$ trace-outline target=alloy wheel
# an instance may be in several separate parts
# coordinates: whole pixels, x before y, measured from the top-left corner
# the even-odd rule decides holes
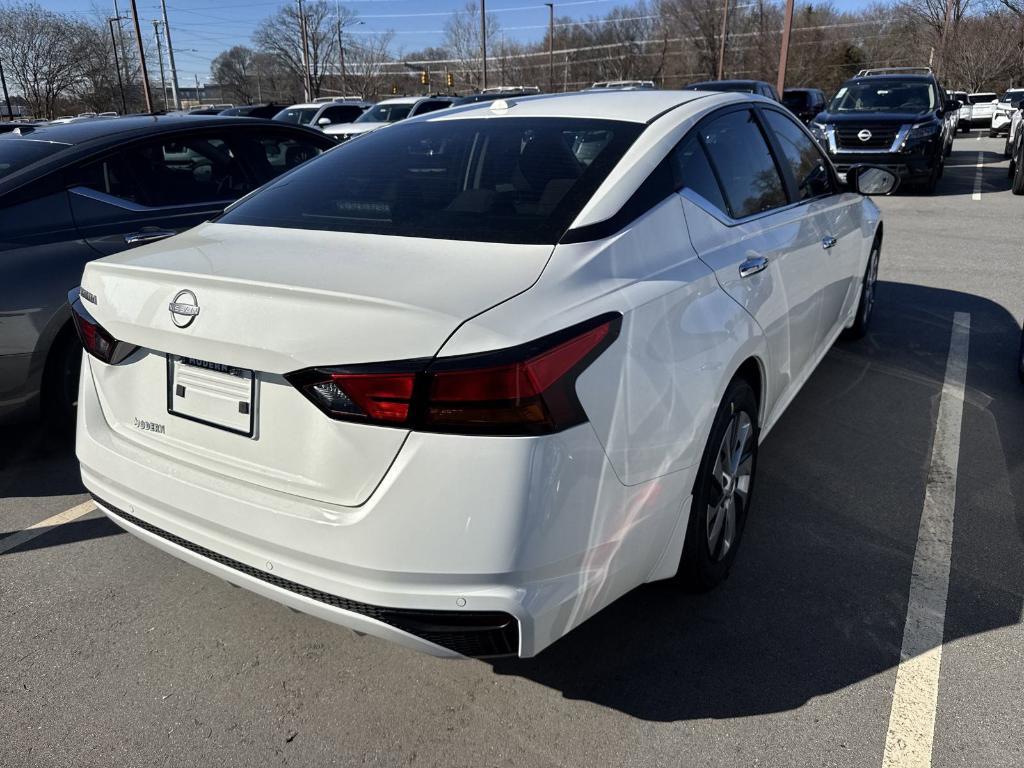
[[[738,516],[745,511],[749,496],[753,469],[754,428],[750,416],[744,411],[738,411],[732,416],[717,453],[711,480],[711,497],[706,512],[706,532],[708,551],[713,561],[720,561],[726,556],[736,540]]]

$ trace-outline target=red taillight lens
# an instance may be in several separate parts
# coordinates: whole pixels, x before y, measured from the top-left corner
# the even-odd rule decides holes
[[[622,316],[608,315],[524,345],[491,353],[387,364],[386,368],[310,369],[290,374],[286,377],[327,414],[335,418],[430,431],[476,434],[528,435],[556,432],[587,420],[574,390],[577,377],[617,338]]]
[[[134,351],[137,347],[119,342],[97,322],[85,308],[75,288],[69,295],[69,300],[73,322],[78,336],[83,346],[88,353],[105,363],[113,364],[121,361]]]

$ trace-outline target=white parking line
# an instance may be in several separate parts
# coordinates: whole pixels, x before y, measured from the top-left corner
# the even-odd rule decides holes
[[[973,192],[972,196],[972,200],[977,201],[981,201],[981,191],[983,174],[984,156],[984,152],[979,152],[976,165],[976,173]]]
[[[90,500],[82,503],[65,511],[36,523],[27,528],[0,540],[0,555],[29,541],[49,531],[54,527],[70,522],[92,511],[96,508],[94,503]]]
[[[931,764],[945,617],[949,580],[958,463],[970,332],[970,314],[955,312],[954,319],[928,474],[911,579],[906,620],[882,764],[883,768],[929,768]]]

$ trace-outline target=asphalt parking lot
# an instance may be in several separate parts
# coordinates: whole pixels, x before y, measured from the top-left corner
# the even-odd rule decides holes
[[[935,197],[904,193],[882,200],[885,236],[875,317],[865,340],[837,344],[762,447],[756,499],[737,566],[723,587],[705,596],[684,595],[661,583],[636,590],[534,659],[451,662],[430,658],[292,611],[214,578],[137,541],[93,511],[11,548],[19,532],[86,501],[70,443],[32,426],[0,429],[0,766],[437,766],[896,766],[887,738],[912,589],[923,510],[946,488],[954,527],[942,638],[919,655],[941,659],[937,700],[914,711],[908,729],[935,721],[931,766],[1024,766],[1024,623],[1024,387],[1017,379],[1015,358],[1024,308],[1024,283],[1018,270],[1024,239],[1024,199],[1010,194],[1001,138],[959,137]],[[965,343],[966,379],[951,476],[934,471],[933,443],[957,327]]]

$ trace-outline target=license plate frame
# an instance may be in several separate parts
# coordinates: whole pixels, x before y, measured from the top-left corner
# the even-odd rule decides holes
[[[255,435],[257,400],[257,380],[256,371],[215,363],[181,355],[166,354],[166,372],[167,411],[169,415],[246,437],[251,438]],[[185,400],[185,394],[176,395],[176,385],[180,384],[176,375],[180,365],[184,370],[193,369],[204,371],[204,375],[209,377],[212,371],[214,381],[220,377],[222,382],[230,382],[236,385],[241,383],[231,381],[235,378],[247,383],[247,399],[235,399],[240,404],[247,404],[248,423],[237,426],[200,415],[184,411],[180,404],[176,407],[176,399],[180,401]],[[239,414],[245,415],[240,409]]]

